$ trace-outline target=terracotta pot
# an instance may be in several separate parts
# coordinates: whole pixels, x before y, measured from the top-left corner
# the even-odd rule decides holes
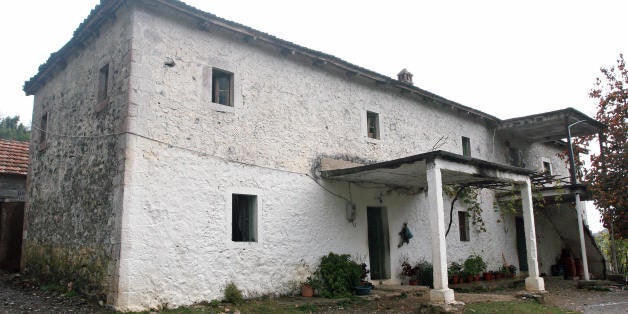
[[[493,280],[492,275],[492,274],[488,272],[484,272],[483,275],[485,281],[491,281]]]
[[[473,282],[474,278],[474,276],[472,275],[468,275],[466,278],[466,282],[470,283]]]
[[[460,281],[460,276],[458,275],[454,275],[453,278],[453,284],[458,284]]]
[[[478,275],[474,275],[473,278],[474,281],[479,281],[480,280],[480,276]]]
[[[301,288],[302,296],[305,297],[312,297],[314,292],[312,287],[309,285],[304,284],[303,286],[302,284],[302,290]]]
[[[415,286],[419,285],[419,280],[409,280],[409,285]]]

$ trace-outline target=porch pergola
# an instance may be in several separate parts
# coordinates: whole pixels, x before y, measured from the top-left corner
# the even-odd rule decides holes
[[[443,184],[476,184],[496,182],[511,183],[515,184],[520,191],[525,230],[528,270],[528,276],[525,280],[526,291],[545,291],[543,278],[539,276],[534,218],[530,177],[531,171],[521,168],[508,166],[459,155],[443,151],[434,151],[426,153],[374,164],[325,171],[321,173],[324,178],[352,182],[377,183],[395,186],[414,187],[424,188],[427,192],[431,239],[432,255],[432,261],[434,272],[434,289],[430,291],[430,298],[431,302],[450,303],[455,302],[453,289],[448,288],[446,243],[445,238],[445,212],[443,200]]]

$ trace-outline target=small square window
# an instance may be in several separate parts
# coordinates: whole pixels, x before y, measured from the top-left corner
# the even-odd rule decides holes
[[[543,168],[543,173],[547,175],[552,175],[551,163],[548,161],[544,161],[542,162]]]
[[[212,71],[212,102],[214,103],[221,104],[227,106],[233,106],[233,74],[219,69],[213,68]]]
[[[109,76],[109,64],[105,64],[99,71],[98,91],[97,96],[97,103],[100,103],[106,100],[108,96],[108,88],[109,82],[108,84]]]
[[[41,118],[40,122],[39,131],[39,146],[40,148],[44,148],[46,144],[47,132],[48,113],[45,113]]]
[[[467,137],[462,136],[462,144],[463,156],[470,157],[471,157],[471,150],[470,139]]]
[[[379,117],[379,114],[374,112],[368,111],[367,112],[367,135],[369,138],[376,139],[380,139]]]
[[[257,196],[253,195],[236,194],[232,194],[232,241],[237,242],[256,242],[257,234]]]
[[[459,227],[460,241],[461,241],[465,242],[470,241],[469,226],[469,216],[467,212],[463,211],[458,211]]]

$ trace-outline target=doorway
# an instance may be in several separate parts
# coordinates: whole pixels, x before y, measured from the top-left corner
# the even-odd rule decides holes
[[[20,270],[20,266],[22,242],[22,233],[24,214],[24,202],[0,202],[0,269],[6,270],[11,272]]]
[[[519,269],[522,271],[528,271],[527,255],[526,246],[526,240],[525,236],[524,221],[522,217],[515,217],[516,229],[517,253],[518,251]]]
[[[387,210],[383,207],[367,207],[368,242],[369,252],[370,272],[372,280],[379,280],[390,279],[390,255],[389,234],[387,216]]]

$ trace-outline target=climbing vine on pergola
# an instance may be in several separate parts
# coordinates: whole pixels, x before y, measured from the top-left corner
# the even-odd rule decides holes
[[[443,190],[452,197],[450,205],[449,222],[445,236],[449,234],[453,220],[453,214],[456,202],[461,201],[467,209],[472,224],[478,232],[486,232],[486,226],[482,216],[483,209],[478,199],[481,189],[488,189],[500,192],[502,195],[507,196],[507,200],[494,204],[494,208],[501,211],[502,220],[506,213],[512,214],[517,212],[516,202],[518,193],[513,183],[492,180],[490,181],[477,181],[447,185],[443,186]],[[543,172],[533,172],[530,177],[533,195],[534,207],[539,208],[544,207],[544,198],[540,192],[543,187],[550,184],[558,185],[561,184],[568,184],[568,178],[550,174]]]

